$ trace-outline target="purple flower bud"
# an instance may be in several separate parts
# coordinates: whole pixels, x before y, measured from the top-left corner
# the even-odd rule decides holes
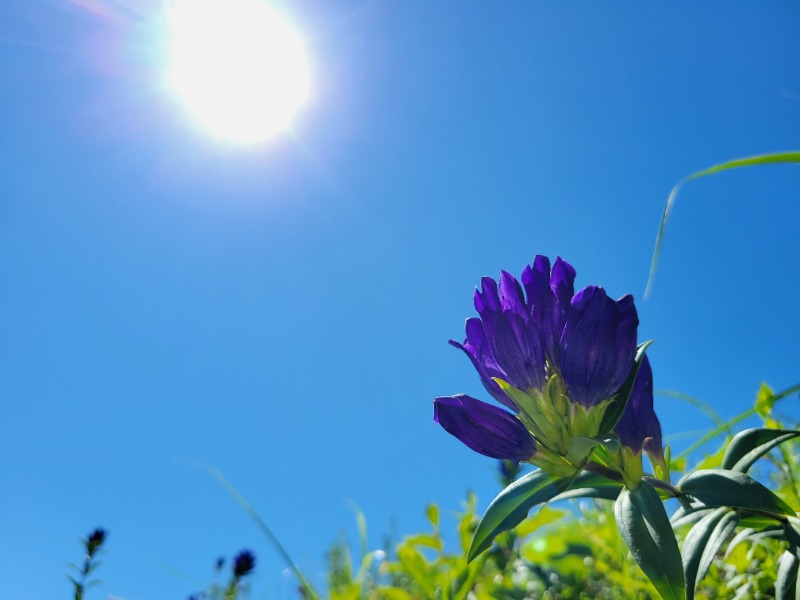
[[[500,408],[483,402],[466,395],[458,395],[450,397],[439,397],[434,400],[434,420],[438,423],[449,433],[457,438],[474,451],[493,458],[513,460],[517,462],[529,459],[536,451],[536,445],[532,437],[525,427],[515,416]]]
[[[560,355],[557,367],[565,382],[570,401],[579,403],[585,407],[590,407],[613,395],[625,381],[633,364],[636,347],[638,319],[632,298],[629,294],[617,301],[610,299],[601,287],[588,286],[573,296],[560,341]]]
[[[250,550],[244,550],[235,556],[233,565],[234,577],[238,579],[250,573],[255,568],[255,556]]]
[[[653,456],[663,456],[661,427],[657,416],[654,410],[653,393],[653,377],[649,360],[646,355],[642,361],[627,405],[615,429],[621,443],[630,448],[637,454],[643,449]]]

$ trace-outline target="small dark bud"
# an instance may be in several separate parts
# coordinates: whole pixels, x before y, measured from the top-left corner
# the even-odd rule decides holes
[[[103,528],[97,528],[90,534],[85,543],[88,556],[93,556],[96,551],[101,547],[105,540],[107,533]]]
[[[250,550],[242,550],[234,559],[234,577],[238,579],[249,573],[254,569],[255,563],[255,556]]]
[[[501,484],[505,487],[514,482],[521,469],[518,462],[506,459],[501,459],[499,463],[500,478]]]
[[[221,570],[224,566],[225,562],[225,558],[224,557],[220,557],[216,560],[215,564],[215,568],[217,571]]]

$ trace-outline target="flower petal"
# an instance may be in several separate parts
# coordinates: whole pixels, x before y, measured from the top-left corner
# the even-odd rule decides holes
[[[551,271],[550,263],[546,256],[537,255],[534,259],[532,266],[527,266],[521,276],[527,297],[527,307],[530,314],[529,328],[534,328],[540,331],[546,353],[554,363],[558,361],[559,341],[574,292],[575,269],[558,256]]]
[[[518,462],[529,459],[536,452],[536,444],[529,432],[516,417],[502,409],[465,395],[458,395],[450,397],[439,397],[434,400],[434,420],[442,426],[449,433],[457,438],[474,451],[493,458],[514,460]]]
[[[544,384],[544,352],[541,337],[536,331],[529,331],[521,286],[514,277],[505,272],[501,275],[500,286],[491,278],[483,278],[481,291],[476,291],[475,305],[480,315],[486,337],[498,366],[506,373],[508,382],[520,389],[541,388]]]
[[[557,257],[553,267],[550,279],[550,287],[552,291],[554,299],[552,316],[555,346],[557,346],[566,321],[567,316],[574,293],[574,282],[576,275],[575,269],[568,263],[559,257]]]
[[[618,303],[608,297],[602,287],[588,286],[573,296],[561,338],[558,366],[567,387],[570,400],[586,407],[592,406],[614,394],[625,381],[633,363],[636,344],[636,331],[638,320],[632,298],[627,295]]]
[[[629,401],[622,416],[616,426],[615,430],[622,444],[629,447],[636,453],[640,452],[644,444],[648,453],[659,456],[663,454],[661,425],[654,410],[653,393],[653,378],[651,366],[648,357],[645,356],[640,366]]]
[[[519,411],[515,403],[505,395],[498,384],[492,378],[496,377],[505,380],[508,376],[498,365],[487,339],[482,322],[477,318],[471,318],[466,320],[466,338],[463,344],[453,340],[448,341],[451,345],[462,350],[469,358],[478,373],[482,383],[487,390],[496,400],[515,412]]]

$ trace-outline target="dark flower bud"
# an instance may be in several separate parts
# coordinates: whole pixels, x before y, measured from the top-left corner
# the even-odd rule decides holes
[[[521,470],[520,464],[515,461],[507,459],[501,459],[499,462],[500,480],[503,487],[506,487],[515,481]]]
[[[93,556],[96,551],[101,547],[105,540],[107,533],[103,528],[96,528],[89,536],[85,543],[88,556]]]
[[[234,573],[234,577],[238,579],[250,573],[254,569],[255,563],[255,556],[250,550],[242,550],[234,559],[234,563],[233,567]]]

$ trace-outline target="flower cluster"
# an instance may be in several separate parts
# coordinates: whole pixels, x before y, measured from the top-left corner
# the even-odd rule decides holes
[[[473,450],[490,457],[530,462],[559,475],[573,474],[582,468],[596,444],[590,441],[610,432],[601,430],[604,416],[630,377],[635,377],[638,317],[631,295],[614,300],[599,286],[588,286],[574,293],[575,269],[559,257],[552,266],[546,256],[536,256],[532,264],[525,267],[520,279],[502,271],[499,281],[484,277],[473,299],[479,317],[466,320],[466,339],[461,343],[451,340],[451,344],[464,352],[476,369],[485,388],[506,409],[463,395],[435,398],[434,420]],[[652,374],[646,360],[633,386],[632,396],[615,430],[630,456],[641,458],[641,449],[660,453],[660,427],[652,404]]]

